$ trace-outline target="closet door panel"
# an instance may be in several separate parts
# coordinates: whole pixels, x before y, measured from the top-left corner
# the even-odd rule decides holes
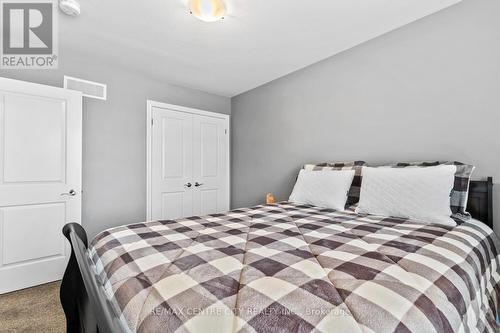
[[[194,209],[195,215],[205,215],[228,210],[227,175],[227,150],[228,146],[227,129],[227,122],[223,119],[205,116],[193,116],[193,170],[194,190],[193,195]]]
[[[171,219],[185,217],[193,215],[193,193],[191,184],[193,173],[192,167],[193,151],[193,118],[191,114],[160,108],[153,108],[152,147],[152,216],[152,220]]]

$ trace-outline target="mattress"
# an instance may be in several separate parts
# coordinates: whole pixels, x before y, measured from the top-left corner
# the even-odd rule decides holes
[[[88,251],[96,272],[126,330],[132,332],[466,332],[498,332],[498,299],[500,295],[499,241],[491,229],[476,220],[453,227],[424,223],[420,221],[379,216],[359,215],[351,211],[340,212],[318,207],[285,203],[257,206],[208,216],[134,224],[106,230],[92,241]]]

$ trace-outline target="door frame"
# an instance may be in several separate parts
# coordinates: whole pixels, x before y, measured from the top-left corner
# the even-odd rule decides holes
[[[215,112],[192,108],[171,104],[149,100],[147,100],[147,117],[146,121],[147,135],[147,186],[146,190],[147,194],[146,213],[146,220],[151,222],[152,218],[152,144],[152,134],[153,108],[156,107],[170,110],[178,112],[182,112],[191,114],[211,117],[225,120],[227,127],[227,162],[226,160],[227,174],[226,185],[227,201],[230,206],[231,172],[231,147],[230,142],[231,130],[230,115]]]

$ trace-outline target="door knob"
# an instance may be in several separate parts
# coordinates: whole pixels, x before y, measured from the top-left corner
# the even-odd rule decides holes
[[[183,185],[186,187],[189,188],[193,185],[189,182]]]
[[[195,187],[199,187],[203,185],[203,183],[201,183],[195,182]]]
[[[65,193],[61,193],[61,196],[74,196],[76,195],[76,191],[73,189],[72,188],[69,192]]]

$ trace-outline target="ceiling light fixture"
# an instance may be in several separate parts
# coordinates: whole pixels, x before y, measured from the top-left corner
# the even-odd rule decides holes
[[[72,16],[76,16],[80,15],[80,4],[75,0],[59,0],[59,7],[61,11],[67,15]]]
[[[200,20],[207,22],[214,22],[223,19],[227,11],[226,7],[223,0],[189,0],[189,5],[190,13]]]

